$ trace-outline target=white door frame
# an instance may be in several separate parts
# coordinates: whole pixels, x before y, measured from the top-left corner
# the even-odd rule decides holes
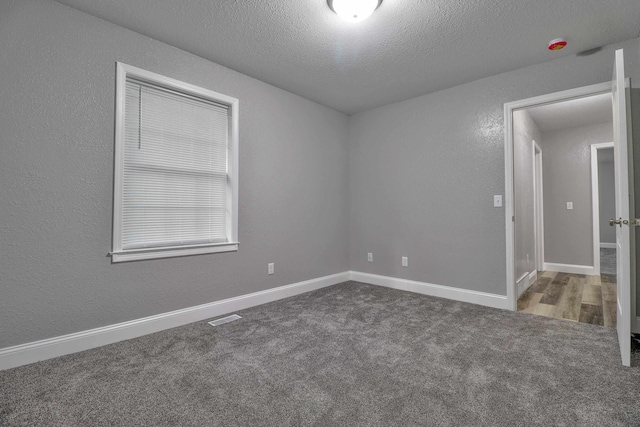
[[[544,219],[543,196],[542,154],[542,150],[538,143],[532,140],[534,181],[534,224],[535,258],[534,266],[536,272],[544,270]]]
[[[592,200],[593,238],[593,257],[594,275],[600,275],[600,239],[599,190],[599,175],[598,154],[599,150],[609,148],[613,149],[613,142],[591,144],[591,178]]]
[[[605,93],[612,93],[612,82],[604,82],[604,83],[587,86],[525,99],[504,104],[505,142],[505,218],[506,240],[506,280],[508,308],[513,311],[517,311],[517,289],[515,273],[515,253],[514,246],[515,242],[514,221],[515,208],[514,203],[514,160],[513,155],[514,151],[513,132],[513,112],[517,110],[579,98]]]

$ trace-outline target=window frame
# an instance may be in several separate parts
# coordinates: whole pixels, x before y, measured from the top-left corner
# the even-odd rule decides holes
[[[116,66],[116,99],[115,132],[113,222],[113,232],[111,257],[113,263],[140,260],[237,251],[239,246],[238,237],[238,167],[239,107],[238,99],[126,64],[117,61]],[[228,241],[223,243],[122,250],[122,243],[124,165],[125,119],[126,82],[128,78],[137,80],[176,92],[227,106],[231,115],[231,126],[227,149],[228,162],[227,185],[227,231]]]

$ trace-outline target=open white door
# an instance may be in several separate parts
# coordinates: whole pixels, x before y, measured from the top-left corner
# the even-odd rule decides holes
[[[634,220],[630,221],[624,218],[632,218],[630,207],[633,202],[629,184],[629,166],[629,143],[627,138],[631,135],[628,131],[626,81],[624,71],[624,62],[623,49],[615,51],[615,60],[612,85],[613,107],[614,153],[616,200],[616,220],[610,221],[616,227],[617,259],[617,331],[623,366],[630,366],[631,350],[630,346],[631,324],[631,280],[630,231]]]

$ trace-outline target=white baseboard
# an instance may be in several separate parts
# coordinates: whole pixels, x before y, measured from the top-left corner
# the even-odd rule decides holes
[[[6,348],[0,350],[0,370],[8,369],[121,341],[211,318],[307,292],[344,282],[350,279],[349,271],[310,280],[192,307],[121,323],[42,340]]]
[[[517,283],[518,299],[537,279],[537,271],[535,270],[529,273],[525,273]]]
[[[530,285],[529,278],[529,274],[525,273],[518,279],[516,283],[517,293],[518,298],[527,290]]]
[[[509,309],[509,306],[506,295],[500,295],[439,285],[397,278],[366,273],[351,271],[350,276],[351,280],[401,290],[439,297],[496,308]]]
[[[516,283],[520,283],[524,281],[528,278],[529,273],[523,273],[516,281]]]
[[[616,243],[605,243],[601,242],[600,244],[600,248],[606,248],[615,249],[616,247]]]
[[[594,266],[574,265],[566,264],[550,263],[544,262],[544,271],[550,271],[567,273],[576,274],[593,275],[595,271]]]

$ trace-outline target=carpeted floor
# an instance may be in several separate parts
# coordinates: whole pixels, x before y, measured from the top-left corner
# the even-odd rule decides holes
[[[243,319],[217,327],[200,322],[135,339],[7,371],[0,372],[0,426],[26,425],[87,426],[409,426],[523,426],[530,425],[597,426],[640,426],[640,369],[621,367],[616,332],[612,329],[483,307],[353,282],[349,282],[239,312]]]
[[[616,249],[608,248],[600,248],[600,264],[601,274],[617,275],[616,262]]]

